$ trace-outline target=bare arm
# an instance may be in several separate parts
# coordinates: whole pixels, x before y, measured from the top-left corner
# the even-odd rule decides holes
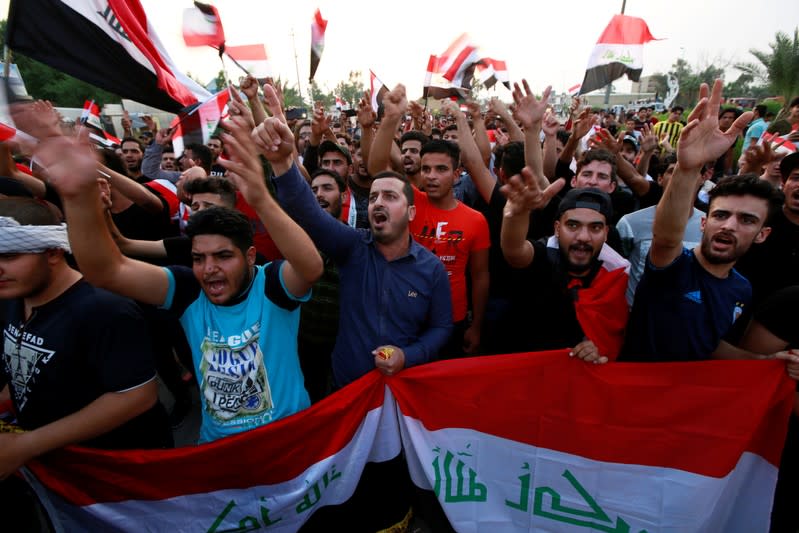
[[[224,124],[229,133],[224,134],[225,142],[229,149],[231,157],[221,163],[229,171],[229,177],[236,185],[248,203],[255,210],[286,261],[282,274],[287,290],[296,297],[304,296],[323,272],[323,264],[320,255],[310,238],[280,207],[266,188],[264,175],[255,142],[252,138],[250,126],[237,115]],[[270,162],[276,175],[283,175],[293,165],[293,153],[294,139],[287,125],[276,118],[268,118],[263,124],[268,131],[272,133],[279,142],[274,150],[265,151],[264,155]]]
[[[685,228],[689,219],[702,165],[718,158],[734,143],[739,133],[751,118],[752,113],[748,112],[741,115],[725,133],[718,128],[718,113],[720,105],[722,82],[717,79],[709,96],[709,87],[703,83],[700,89],[700,101],[689,116],[688,125],[683,129],[678,147],[678,162],[672,178],[669,182],[657,207],[653,228],[653,237],[650,252],[650,260],[655,267],[663,267],[672,263],[681,253]]]
[[[373,143],[375,134],[373,129],[376,118],[376,114],[371,107],[369,91],[366,91],[363,97],[358,101],[357,119],[361,129],[361,151],[364,167],[369,169],[369,158]]]
[[[644,196],[649,190],[651,186],[651,182],[647,180],[637,172],[634,166],[621,155],[620,150],[620,144],[607,129],[601,129],[592,139],[593,147],[605,150],[615,155],[615,159],[618,177],[631,189],[636,196]]]
[[[485,202],[489,203],[496,181],[490,173],[484,163],[474,140],[470,134],[467,120],[464,114],[455,103],[449,100],[442,101],[442,109],[455,118],[456,124],[458,128],[458,143],[460,147],[462,163],[472,178],[479,193]]]
[[[160,198],[146,187],[128,177],[110,169],[100,163],[99,170],[108,176],[111,186],[134,203],[152,213],[161,213],[164,209],[164,205]]]
[[[258,94],[258,82],[252,75],[248,75],[241,81],[240,90],[244,93],[247,98],[255,124],[261,123],[266,117],[266,112],[262,102]],[[236,94],[234,98],[238,97],[237,91],[231,87],[232,94]]]
[[[508,131],[509,140],[512,142],[521,142],[525,139],[522,130],[511,115],[504,103],[499,100],[494,98],[489,101],[489,110],[497,115],[504,124]]]
[[[471,101],[467,103],[468,110],[473,123],[473,132],[466,132],[472,137],[475,144],[479,151],[484,166],[488,166],[490,161],[491,153],[491,148],[484,122],[479,105],[475,102]],[[459,127],[459,137],[462,135]]]
[[[651,159],[656,150],[659,148],[659,144],[657,136],[651,131],[651,127],[649,123],[644,123],[641,141],[641,156],[638,163],[637,168],[638,173],[644,176],[648,174]]]
[[[396,148],[399,157],[399,151],[394,141],[394,135],[405,112],[408,105],[404,86],[400,84],[385,95],[383,100],[384,110],[384,115],[373,141],[368,161],[368,173],[373,176],[380,172],[392,169],[391,163],[393,159],[392,150]]]
[[[80,410],[32,431],[16,434],[10,433],[0,434],[0,479],[7,477],[30,460],[50,451],[69,445],[86,441],[110,431],[152,407],[157,400],[157,381],[153,379],[131,390],[104,394]]]
[[[530,89],[525,78],[523,82],[524,92],[516,83],[514,87],[513,96],[516,106],[514,110],[514,118],[520,122],[524,129],[525,161],[532,171],[540,189],[544,190],[550,184],[543,171],[543,160],[540,139],[540,132],[550,93],[551,87],[545,89],[541,99],[537,99]]]
[[[579,114],[573,125],[571,135],[558,159],[566,164],[570,164],[578,148],[580,140],[590,131],[593,120],[593,115],[590,108],[584,108]]]
[[[557,149],[557,132],[560,127],[559,121],[555,115],[548,112],[545,116],[542,126],[545,136],[543,151],[543,172],[547,179],[551,181],[556,179],[555,172],[558,158]]]

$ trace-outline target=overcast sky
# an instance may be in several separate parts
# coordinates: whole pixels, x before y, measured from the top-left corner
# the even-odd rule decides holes
[[[412,0],[394,2],[355,0],[216,0],[212,2],[219,9],[229,44],[266,44],[274,74],[296,85],[298,80],[295,64],[295,45],[302,89],[307,94],[309,68],[310,24],[316,6],[328,22],[323,56],[315,79],[330,89],[351,70],[363,71],[366,85],[370,67],[389,87],[400,82],[407,84],[410,97],[420,96],[428,55],[442,53],[459,34],[466,31],[487,56],[506,60],[512,82],[525,76],[537,91],[550,84],[559,92],[582,81],[590,51],[612,15],[621,11],[621,0],[523,1],[498,0],[460,3]],[[693,66],[755,60],[747,51],[751,48],[767,50],[777,30],[792,34],[799,21],[799,0],[627,0],[626,14],[643,18],[657,40],[644,46],[644,75],[665,71],[681,56]],[[189,0],[141,0],[160,37],[180,68],[204,80],[211,79],[221,67],[218,59],[211,48],[187,49],[181,38],[182,10],[192,5]],[[727,78],[734,80],[740,72],[730,69]],[[0,10],[7,11],[8,0],[0,0]],[[499,88],[497,95],[508,99],[508,92]],[[620,89],[629,89],[629,82],[618,83]]]

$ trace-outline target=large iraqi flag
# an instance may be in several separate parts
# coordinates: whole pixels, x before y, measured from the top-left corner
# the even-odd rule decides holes
[[[611,20],[599,38],[589,59],[584,79],[579,90],[579,94],[584,94],[603,87],[626,74],[631,81],[639,81],[643,68],[643,44],[656,39],[651,33],[645,21],[641,18],[616,14]]]
[[[178,70],[156,34],[138,0],[11,0],[10,5],[6,40],[10,48],[77,78],[124,97],[161,109],[174,112],[209,97],[210,93]]]
[[[29,465],[28,475],[64,531],[295,531],[317,509],[350,498],[365,463],[395,458],[403,447],[413,482],[435,493],[457,532],[577,531],[634,532],[766,532],[778,465],[792,403],[793,385],[779,361],[716,361],[692,363],[589,365],[561,351],[444,361],[409,369],[390,379],[373,372],[311,408],[263,428],[198,447],[164,451],[103,452],[72,447],[49,455]],[[395,487],[387,480],[387,498]]]

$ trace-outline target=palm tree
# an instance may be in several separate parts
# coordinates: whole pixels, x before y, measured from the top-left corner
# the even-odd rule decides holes
[[[793,96],[799,95],[799,26],[794,31],[793,38],[784,32],[777,32],[775,36],[775,42],[770,43],[771,52],[752,49],[749,51],[760,63],[746,63],[737,65],[736,68],[756,79],[767,81],[772,92],[777,95],[782,96],[784,100],[783,113],[787,111],[787,106]]]

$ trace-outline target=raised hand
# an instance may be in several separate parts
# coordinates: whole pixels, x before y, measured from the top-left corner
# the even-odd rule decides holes
[[[266,84],[270,85],[273,89],[275,93],[279,103],[280,103],[281,109],[285,106],[285,100],[281,84],[276,84],[273,78],[269,77],[266,80]]]
[[[88,188],[97,191],[97,168],[98,164],[94,156],[92,147],[87,143],[63,136],[51,136],[41,141],[36,149],[35,156],[43,168],[42,173],[50,184],[54,187],[62,197],[76,196]]]
[[[615,138],[613,136],[608,130],[603,128],[598,131],[589,141],[589,145],[594,149],[602,149],[614,154],[618,153],[621,148],[621,142]]]
[[[170,144],[172,140],[172,136],[173,132],[171,128],[163,129],[158,130],[155,134],[154,142],[162,146],[165,146]]]
[[[240,90],[244,93],[248,100],[252,100],[256,98],[258,93],[258,82],[254,76],[250,75],[245,76],[247,77],[240,78]]]
[[[287,120],[282,105],[282,101],[274,85],[268,81],[263,86],[264,100],[266,104],[267,110],[272,116],[281,120],[282,122],[287,123]]]
[[[683,128],[677,149],[678,165],[683,169],[698,169],[705,163],[715,161],[731,147],[753,116],[753,112],[746,112],[739,116],[726,132],[721,131],[718,124],[718,116],[722,95],[722,81],[716,79],[711,92],[706,84],[700,85],[700,100],[688,118],[688,124]]]
[[[506,198],[506,204],[504,210],[504,217],[512,217],[529,214],[530,211],[543,209],[551,200],[565,185],[565,180],[561,178],[551,183],[547,188],[542,190],[531,169],[527,166],[522,169],[521,174],[512,176],[500,190]]]
[[[407,111],[408,105],[405,86],[399,83],[395,88],[386,94],[383,99],[384,115],[387,119],[401,117]]]
[[[252,128],[247,118],[236,114],[222,124],[226,132],[222,134],[228,156],[227,160],[220,158],[219,162],[227,171],[226,175],[252,206],[265,195],[269,194],[266,188],[263,170],[258,154],[256,143],[252,136]],[[285,150],[281,150],[281,144],[277,144],[275,150],[267,150],[268,154],[263,154],[267,159],[274,158],[281,154],[285,156]],[[271,121],[287,129],[286,125],[273,117],[266,120]],[[289,148],[288,157],[292,153]]]
[[[373,127],[377,117],[376,113],[371,106],[371,94],[369,90],[366,90],[363,97],[358,101],[357,110],[357,120],[362,129],[372,128]]]
[[[586,135],[587,135],[594,123],[594,115],[590,108],[584,108],[573,122],[572,135],[576,135],[576,139],[580,139]]]
[[[747,173],[762,173],[763,167],[775,159],[777,154],[772,150],[770,142],[764,142],[763,144],[751,146],[744,151],[743,158],[743,163],[738,171],[742,174]],[[786,141],[782,141],[777,147],[781,146]]]
[[[262,154],[267,160],[274,164],[281,164],[285,166],[290,166],[292,158],[294,146],[294,138],[292,133],[288,126],[275,117],[270,117],[256,127],[251,134],[258,152]],[[275,168],[276,174],[279,170]]]
[[[157,133],[158,129],[157,125],[153,118],[149,115],[143,115],[142,120],[145,124],[148,130],[154,135]]]
[[[522,80],[524,90],[523,92],[518,83],[514,83],[513,97],[515,105],[513,112],[513,117],[520,122],[525,129],[528,129],[541,124],[548,105],[548,99],[551,92],[551,85],[544,90],[541,100],[537,99],[530,89],[529,85],[526,79]]]
[[[236,116],[240,117],[246,121],[251,130],[255,127],[255,123],[252,112],[248,106],[244,103],[239,94],[235,89],[231,89],[231,98],[228,103],[229,113],[231,117]]]
[[[331,121],[331,117],[325,114],[324,108],[322,102],[317,102],[314,107],[311,124],[311,143],[314,147],[319,145],[325,133],[330,127]]]
[[[645,153],[654,152],[660,145],[658,138],[652,131],[651,125],[648,123],[644,123],[642,132],[641,145],[641,150]]]
[[[49,137],[57,137],[62,135],[59,116],[55,109],[49,101],[37,100],[33,102],[17,102],[11,105],[11,115],[17,127],[22,131],[40,140],[43,140]]]
[[[547,110],[542,125],[542,129],[545,135],[549,137],[553,137],[557,135],[557,131],[559,130],[561,126],[560,122],[555,114]]]
[[[466,103],[467,110],[472,120],[475,121],[482,120],[482,112],[479,103],[469,99]]]

